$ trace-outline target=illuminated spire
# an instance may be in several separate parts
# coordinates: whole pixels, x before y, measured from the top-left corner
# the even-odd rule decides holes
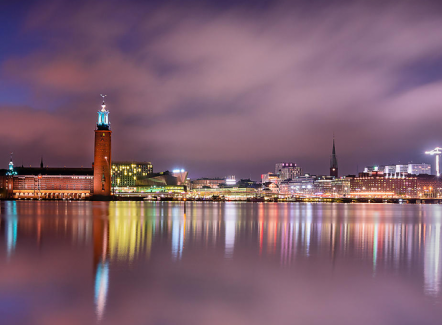
[[[14,164],[13,163],[13,152],[11,152],[10,160],[9,165],[9,170],[12,171],[13,169]]]
[[[98,118],[97,129],[102,130],[108,130],[110,129],[109,116],[108,118],[109,111],[106,110],[106,105],[104,99],[107,95],[101,95],[103,94],[99,95],[103,98],[103,101],[101,107],[102,107],[100,111],[98,113]]]
[[[17,175],[17,173],[14,169],[13,158],[13,152],[11,152],[10,163],[9,161],[8,173],[7,171],[6,175]]]

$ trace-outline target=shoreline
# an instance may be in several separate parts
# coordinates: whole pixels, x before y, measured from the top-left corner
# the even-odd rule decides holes
[[[280,199],[276,198],[268,200],[260,199],[237,200],[223,199],[176,199],[172,198],[150,199],[147,200],[143,197],[113,197],[105,199],[95,199],[93,198],[84,200],[80,199],[36,199],[30,198],[26,199],[0,198],[0,201],[33,201],[56,202],[86,202],[88,201],[97,202],[126,201],[141,202],[139,201],[148,202],[225,202],[233,202],[256,203],[343,203],[347,204],[356,203],[379,203],[402,204],[442,204],[442,198],[426,198],[422,199],[418,198],[391,198],[387,199],[379,198],[308,198],[286,199]]]

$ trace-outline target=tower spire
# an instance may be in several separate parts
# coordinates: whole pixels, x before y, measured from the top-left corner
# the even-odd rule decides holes
[[[109,111],[106,110],[106,106],[104,98],[108,95],[99,94],[103,99],[103,101],[101,107],[102,107],[100,111],[98,111],[98,116],[97,129],[100,130],[108,130],[110,129],[109,116]]]
[[[13,152],[11,152],[10,160],[8,168],[8,172],[5,174],[10,176],[13,175],[17,175],[17,173],[14,169],[13,158]]]
[[[338,166],[336,152],[335,145],[335,141],[334,132],[333,135],[333,141],[332,154],[330,158],[330,176],[338,177]]]

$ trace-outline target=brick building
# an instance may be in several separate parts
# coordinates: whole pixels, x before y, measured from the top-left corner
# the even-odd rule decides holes
[[[21,199],[87,199],[93,194],[93,168],[34,168],[20,167],[14,169],[14,175],[8,175],[7,170],[0,170],[0,197],[6,198]]]

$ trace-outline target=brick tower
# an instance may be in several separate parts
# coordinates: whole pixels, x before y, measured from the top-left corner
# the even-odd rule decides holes
[[[111,133],[108,112],[103,98],[107,95],[102,95],[103,99],[102,108],[98,113],[98,122],[95,131],[94,161],[94,198],[110,198],[111,192]]]

